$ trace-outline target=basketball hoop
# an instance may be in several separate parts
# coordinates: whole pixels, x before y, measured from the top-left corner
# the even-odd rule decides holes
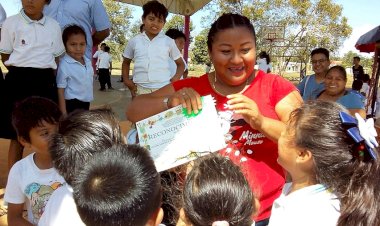
[[[265,26],[263,29],[263,37],[266,42],[271,44],[274,42],[280,42],[284,41],[285,31],[285,27],[283,26]]]

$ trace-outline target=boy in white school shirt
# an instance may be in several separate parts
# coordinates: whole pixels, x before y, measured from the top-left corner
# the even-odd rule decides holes
[[[142,19],[144,26],[144,32],[136,36],[130,40],[123,54],[122,74],[124,84],[128,87],[131,92],[132,97],[146,93],[150,93],[168,84],[173,81],[179,80],[184,71],[184,64],[182,60],[181,55],[174,41],[161,32],[162,29],[165,23],[168,12],[164,5],[156,1],[150,1],[143,6],[143,12]],[[169,58],[173,59],[177,65],[177,69],[174,75],[170,73],[169,62]],[[129,79],[130,62],[134,59],[134,70],[133,81]]]

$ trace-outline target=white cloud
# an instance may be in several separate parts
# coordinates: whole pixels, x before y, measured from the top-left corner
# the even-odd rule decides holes
[[[355,45],[357,41],[362,35],[376,27],[378,25],[369,24],[365,24],[358,27],[353,27],[353,29],[352,33],[350,37],[344,41],[343,46],[340,50],[339,53],[340,56],[342,56],[346,53],[350,51],[357,52],[355,53],[360,53],[360,55],[366,56],[368,57],[374,55],[372,54],[371,54],[360,52],[355,48]]]

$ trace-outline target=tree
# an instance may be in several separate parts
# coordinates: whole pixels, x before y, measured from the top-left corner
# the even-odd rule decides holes
[[[352,29],[347,22],[347,18],[342,16],[342,6],[333,2],[333,0],[269,0],[265,1],[259,0],[214,0],[204,9],[210,12],[203,20],[206,25],[213,21],[220,15],[227,12],[239,13],[248,17],[255,27],[257,36],[257,52],[264,50],[270,53],[274,61],[278,61],[282,66],[287,67],[281,62],[297,61],[305,64],[309,61],[309,57],[311,50],[317,47],[323,47],[328,49],[332,52],[337,51],[344,41],[351,33]],[[283,26],[285,29],[284,41],[277,43],[271,43],[265,42],[265,27],[274,26]]]
[[[208,29],[205,29],[201,31],[200,34],[195,37],[194,46],[192,49],[191,57],[192,61],[193,62],[197,64],[205,64],[210,61],[209,60],[207,44],[207,37]]]
[[[342,66],[346,68],[354,66],[353,65],[353,57],[358,56],[361,58],[360,63],[364,68],[366,73],[370,75],[371,75],[373,60],[371,57],[366,57],[362,55],[356,53],[352,51],[349,51],[341,58],[342,62]]]
[[[183,32],[185,31],[184,24],[185,26],[184,17],[185,16],[178,15],[174,15],[171,19],[166,22],[164,28],[165,31],[171,28],[177,29]],[[194,27],[191,21],[190,22],[190,31],[193,31]]]
[[[106,39],[106,43],[111,49],[111,53],[114,59],[121,60],[122,53],[127,43],[126,36],[130,26],[130,19],[132,18],[131,13],[131,9],[124,3],[117,2],[113,0],[102,0],[108,14],[111,24],[111,32],[110,36]]]

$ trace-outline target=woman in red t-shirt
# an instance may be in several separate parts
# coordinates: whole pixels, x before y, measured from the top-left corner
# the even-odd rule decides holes
[[[202,108],[200,96],[211,94],[215,98],[218,112],[223,116],[230,125],[231,143],[222,153],[229,156],[235,163],[240,165],[252,188],[256,193],[260,202],[259,214],[255,217],[256,225],[266,225],[270,216],[271,204],[281,194],[281,190],[284,183],[284,171],[277,163],[277,141],[284,128],[291,112],[302,104],[302,99],[295,87],[289,82],[281,77],[254,70],[256,51],[256,38],[253,26],[246,17],[236,14],[224,14],[213,23],[209,32],[207,42],[210,59],[214,66],[215,70],[198,78],[190,78],[178,81],[168,85],[153,93],[136,97],[129,106],[126,114],[130,121],[135,122],[181,104],[187,109],[188,113],[195,112]]]

